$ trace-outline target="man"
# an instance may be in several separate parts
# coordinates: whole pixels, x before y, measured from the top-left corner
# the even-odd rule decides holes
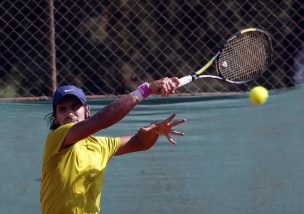
[[[67,214],[72,213],[100,213],[100,206],[101,192],[104,174],[107,163],[113,155],[120,155],[128,153],[146,150],[152,147],[156,142],[160,135],[165,135],[170,142],[175,144],[175,141],[171,138],[170,134],[181,136],[185,133],[172,130],[172,127],[184,123],[186,119],[173,121],[175,114],[173,114],[162,122],[152,123],[146,127],[140,128],[136,134],[132,135],[113,138],[111,137],[97,137],[92,135],[98,131],[109,127],[116,123],[126,116],[141,100],[147,97],[151,94],[164,95],[175,93],[175,89],[179,83],[178,78],[165,78],[160,80],[140,85],[136,91],[118,98],[91,117],[84,92],[79,88],[70,85],[59,87],[56,91],[53,98],[53,112],[49,118],[51,131],[46,140],[43,161],[41,191],[41,207],[44,214],[50,213],[54,214],[61,213]]]

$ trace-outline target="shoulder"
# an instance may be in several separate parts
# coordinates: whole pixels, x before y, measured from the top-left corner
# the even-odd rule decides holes
[[[46,140],[51,139],[55,137],[62,136],[63,134],[63,136],[67,134],[67,133],[70,129],[75,123],[69,123],[65,125],[63,125],[52,131],[48,134],[47,138],[48,139]]]
[[[115,137],[99,136],[91,136],[87,138],[87,140],[93,143],[97,143],[99,145],[103,147],[115,146],[116,144],[120,144],[121,142],[121,138],[119,137]]]
[[[63,141],[65,138],[65,137],[70,129],[74,124],[75,123],[71,123],[61,126],[53,131],[50,132],[47,137],[45,142],[44,155],[44,159],[47,159],[59,152]]]
[[[86,139],[90,142],[90,144],[98,145],[98,146],[103,152],[107,152],[111,156],[118,150],[121,144],[121,138],[119,137],[107,137],[95,136],[91,136]]]

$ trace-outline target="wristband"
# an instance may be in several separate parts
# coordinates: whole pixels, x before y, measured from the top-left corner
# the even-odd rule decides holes
[[[138,87],[138,89],[143,97],[144,98],[148,97],[151,93],[150,84],[146,82],[142,84]]]
[[[149,83],[146,82],[142,84],[133,92],[131,93],[140,101],[145,98],[149,96],[151,93],[150,87]]]
[[[141,93],[139,89],[136,89],[136,90],[131,93],[136,97],[136,98],[139,102],[140,101],[144,98]]]

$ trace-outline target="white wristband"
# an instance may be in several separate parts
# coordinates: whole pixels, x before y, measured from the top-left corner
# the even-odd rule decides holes
[[[138,101],[144,100],[143,99],[144,97],[143,96],[139,89],[137,89],[131,93],[135,96]]]

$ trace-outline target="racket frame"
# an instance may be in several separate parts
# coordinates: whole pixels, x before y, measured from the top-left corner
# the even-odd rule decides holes
[[[201,68],[192,74],[190,75],[185,76],[179,79],[180,85],[179,83],[179,87],[183,86],[189,83],[198,79],[205,78],[210,78],[224,81],[229,83],[236,84],[243,84],[251,81],[257,78],[258,77],[253,77],[253,78],[242,81],[234,81],[223,78],[223,77],[220,72],[218,66],[218,59],[222,51],[224,46],[209,60],[210,61]],[[257,28],[247,28],[236,33],[226,40],[225,44],[226,44],[241,34],[249,32],[260,32],[264,34],[268,40],[269,44],[269,56],[267,62],[266,67],[270,64],[271,60],[272,47],[270,34],[265,31],[261,29]],[[202,75],[202,73],[206,71],[215,61],[216,63],[216,73],[219,75]]]

